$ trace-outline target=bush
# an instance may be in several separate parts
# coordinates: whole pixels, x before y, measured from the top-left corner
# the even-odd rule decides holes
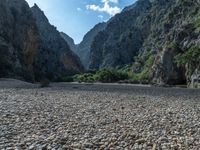
[[[61,82],[73,82],[74,80],[72,76],[68,76],[66,77],[62,77],[60,81]]]
[[[175,60],[179,67],[180,66],[188,64],[195,64],[199,63],[200,59],[199,61],[200,57],[200,48],[196,46],[191,46],[191,48],[184,53],[180,54],[178,54],[175,58]]]
[[[151,69],[153,65],[155,60],[155,56],[150,52],[148,52],[142,57],[137,57],[135,64],[136,65],[138,63],[142,66],[140,70],[138,71],[140,72],[130,74],[129,77],[133,83],[149,83],[149,80],[151,76]]]
[[[105,68],[97,72],[96,76],[95,77],[96,80],[102,82],[116,82],[122,80],[128,79],[128,74],[124,72],[119,71],[114,69],[109,69]]]
[[[115,69],[109,69],[105,68],[100,70],[95,73],[87,73],[79,75],[75,75],[74,77],[74,81],[83,82],[116,82],[121,80],[125,80],[128,79],[128,73],[123,72]]]
[[[188,6],[189,2],[188,0],[180,0],[181,4],[185,6]]]
[[[178,49],[179,47],[177,43],[173,42],[171,43],[166,47],[169,49]]]
[[[73,76],[74,81],[83,82],[98,82],[109,83],[123,81],[121,82],[132,83],[149,83],[149,79],[151,76],[151,69],[153,65],[155,59],[155,55],[154,55],[150,52],[145,52],[147,53],[142,56],[144,57],[137,57],[135,60],[137,64],[137,62],[141,63],[142,67],[142,69],[137,73],[133,73],[132,70],[132,65],[127,65],[123,67],[116,69],[103,68],[96,72],[92,72],[88,73],[75,75],[74,78]]]
[[[0,62],[0,77],[9,77],[9,76],[13,71],[14,73],[14,69],[12,63],[9,58],[10,56],[8,47],[3,45],[0,45],[0,59],[1,57]]]
[[[93,82],[94,81],[94,77],[92,76],[95,76],[91,73],[87,73],[83,74],[79,74],[74,76],[73,79],[74,81],[83,82]]]
[[[187,73],[189,76],[192,75],[192,74],[194,70],[200,62],[200,48],[196,46],[191,46],[191,48],[189,48],[186,52],[179,54],[175,57],[175,61],[180,68],[182,66],[183,67],[187,65]]]
[[[50,81],[48,79],[44,79],[40,81],[40,86],[41,88],[48,87],[49,87],[50,83]]]
[[[196,19],[194,23],[194,27],[195,29],[200,27],[200,18],[199,18],[197,19]]]

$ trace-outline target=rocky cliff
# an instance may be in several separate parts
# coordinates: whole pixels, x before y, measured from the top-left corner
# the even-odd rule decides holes
[[[35,5],[31,8],[34,19],[35,18],[41,41],[38,50],[36,54],[35,61],[34,65],[35,69],[36,76],[48,76],[48,78],[54,80],[70,75],[77,73],[78,73],[83,69],[79,59],[70,49],[70,48],[66,41],[62,38],[60,34],[54,26],[50,25],[49,21],[48,20],[44,14],[37,5]]]
[[[77,54],[77,47],[75,43],[74,42],[73,38],[72,38],[65,33],[64,32],[60,32],[61,37],[66,41],[72,51]]]
[[[150,31],[149,30],[150,26],[148,17],[145,17],[148,15],[151,8],[151,3],[148,1],[141,0],[137,2],[134,7],[130,9],[126,9],[121,13],[112,18],[108,21],[107,26],[104,31],[100,32],[95,38],[94,42],[92,44],[91,48],[91,52],[90,69],[97,69],[103,67],[113,67],[120,66],[126,64],[132,63],[133,62],[133,58],[138,52],[140,48],[141,48],[145,38],[147,37]]]
[[[135,74],[138,74],[146,78],[148,82],[152,82],[162,84],[182,84],[186,82],[189,84],[191,83],[191,77],[193,73],[197,68],[200,62],[200,48],[200,2],[197,0],[183,1],[185,0],[139,0],[133,5],[126,8],[119,14],[115,16],[108,21],[107,26],[104,31],[100,32],[95,38],[94,42],[92,43],[90,65],[90,69],[98,69],[104,67],[116,67],[134,63],[132,70]]]
[[[46,77],[50,79],[55,80],[65,75],[72,74],[76,72],[80,72],[82,69],[82,67],[77,56],[71,52],[68,45],[62,38],[56,28],[49,24],[47,19],[39,8],[35,5],[31,10],[28,5],[24,0],[0,0],[0,57],[1,55],[0,64],[0,77],[8,77],[26,79],[24,80],[32,81]]]
[[[25,1],[19,0],[0,0],[0,57],[1,55],[0,64],[0,77],[19,77],[32,80],[34,77],[33,68],[34,58],[36,54],[38,46],[39,40],[39,36],[37,28],[31,11],[28,5]]]
[[[89,65],[90,59],[91,48],[92,42],[93,42],[96,35],[100,32],[104,30],[106,26],[106,23],[100,23],[98,24],[87,33],[84,37],[81,43],[77,45],[77,48],[76,53],[80,58],[82,63],[86,69],[89,69]]]

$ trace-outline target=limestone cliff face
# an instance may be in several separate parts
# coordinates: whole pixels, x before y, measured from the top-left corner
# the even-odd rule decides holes
[[[200,41],[200,2],[196,0],[185,1],[181,0],[138,0],[135,4],[126,8],[119,14],[115,16],[108,21],[107,26],[104,31],[100,32],[95,38],[94,42],[92,43],[90,65],[90,69],[98,69],[104,67],[113,67],[122,66],[126,64],[132,64],[137,65],[137,73],[140,73],[146,77],[148,76],[148,81],[160,84],[182,84],[186,82],[190,84],[192,74],[196,69],[200,63],[198,60],[200,57],[199,53]],[[177,60],[177,56],[182,54],[182,57],[178,57],[187,60]],[[145,60],[147,54],[151,54],[148,59]],[[149,63],[152,58],[154,58],[153,62]],[[183,63],[178,65],[177,61]],[[193,47],[197,47],[195,51]],[[196,61],[188,61],[191,59]],[[136,71],[134,68],[132,72]],[[136,55],[138,59],[135,59]]]
[[[150,23],[149,25],[150,18],[147,16],[151,8],[151,4],[149,1],[139,0],[136,5],[132,7],[134,8],[128,9],[126,8],[122,13],[118,14],[109,20],[106,27],[104,31],[100,32],[95,38],[93,44],[92,42],[91,51],[90,69],[96,69],[104,67],[114,67],[132,63],[133,62],[133,58],[138,52],[142,46],[143,43],[145,39],[148,35],[150,31]]]
[[[42,78],[48,78],[52,80],[55,80],[63,76],[72,74],[84,70],[77,56],[70,50],[68,45],[62,38],[56,28],[49,24],[47,19],[40,9],[36,5],[31,10],[28,5],[24,0],[0,0],[0,58],[0,77],[8,77],[24,79],[30,81],[39,80]]]
[[[91,52],[92,50],[91,51],[91,46],[93,42],[96,35],[100,32],[104,30],[106,26],[106,23],[100,23],[96,25],[87,33],[86,34],[83,39],[81,43],[77,45],[77,49],[76,52],[79,57],[80,57],[82,63],[87,70],[89,69],[89,65]]]
[[[79,57],[85,69],[87,70],[89,69],[89,65],[91,52],[91,46],[93,42],[96,35],[100,32],[104,30],[106,26],[106,23],[102,22],[104,23],[100,23],[96,25],[88,32],[86,34],[80,44],[75,45],[74,42],[74,40],[66,34],[62,32],[60,33],[63,38],[68,44],[73,52],[77,54]]]
[[[193,1],[183,1],[179,0],[173,1],[172,0],[166,1],[157,0],[153,4],[154,15],[156,19],[157,25],[153,24],[152,27],[153,34],[150,34],[148,38],[145,42],[143,47],[143,51],[147,51],[149,49],[155,49],[157,53],[155,62],[152,70],[154,74],[153,79],[156,83],[178,84],[182,84],[187,82],[188,86],[191,84],[191,77],[192,73],[196,70],[200,61],[195,61],[196,58],[197,60],[200,56],[196,55],[195,58],[191,56],[183,57],[182,64],[177,65],[177,55],[185,55],[189,52],[193,55],[193,54],[199,51],[200,55],[200,48],[199,50],[200,44],[200,26],[199,22],[200,12],[200,7],[199,2],[195,0]],[[155,9],[158,9],[160,13],[156,13]],[[192,51],[194,46],[196,50]],[[192,63],[194,59],[195,63]]]
[[[1,55],[0,63],[0,77],[14,77],[23,78],[31,80],[34,78],[33,67],[34,59],[38,46],[39,38],[37,28],[35,23],[30,9],[28,5],[25,1],[21,0],[0,0],[0,57]]]
[[[75,44],[73,39],[69,36],[63,32],[60,32],[61,37],[66,41],[72,51],[77,54],[77,46]]]
[[[44,14],[37,5],[36,5],[31,8],[34,19],[35,17],[37,28],[38,28],[41,41],[40,45],[35,58],[34,69],[36,76],[49,76],[47,77],[53,80],[56,80],[65,76],[74,74],[83,71],[83,68],[78,57],[71,51],[66,41],[62,38],[60,34],[54,26],[50,25],[49,21],[48,20]]]

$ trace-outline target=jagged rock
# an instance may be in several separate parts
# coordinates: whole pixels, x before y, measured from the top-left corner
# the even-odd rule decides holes
[[[79,59],[70,49],[67,43],[61,36],[54,26],[50,25],[49,21],[48,20],[44,14],[37,5],[34,5],[31,9],[34,17],[36,21],[36,24],[38,28],[41,41],[40,46],[39,44],[39,49],[37,52],[34,66],[37,77],[40,76],[46,76],[52,80],[56,80],[65,76],[70,75],[77,73],[81,73],[79,72],[83,69]]]
[[[69,36],[63,32],[60,32],[60,34],[62,37],[68,44],[70,48],[73,52],[77,54],[77,48],[75,44],[73,39]]]
[[[174,60],[174,57],[178,54],[177,49],[171,48],[165,48],[160,55],[156,58],[156,62],[155,62],[152,70],[154,74],[153,75],[153,81],[154,83],[163,84],[167,83],[168,84],[180,84],[186,82],[185,71],[183,68],[177,67],[177,65]],[[154,69],[156,70],[153,70]]]
[[[72,74],[84,70],[77,56],[70,50],[68,45],[62,38],[56,28],[49,24],[48,20],[40,9],[35,5],[31,10],[28,4],[23,0],[0,0],[0,58],[1,56],[0,63],[0,77],[6,77],[19,78],[24,79],[30,81],[39,80],[42,78],[48,78],[54,80],[58,79],[63,76]]]
[[[200,88],[200,67],[198,68],[197,68],[194,72],[191,77],[191,81],[190,86],[192,88]]]
[[[33,72],[33,63],[36,52],[38,47],[39,37],[36,25],[30,9],[28,5],[25,1],[21,0],[0,0],[0,55],[1,59],[0,60],[0,67],[1,71],[0,73],[0,77],[9,77],[24,78],[32,81],[34,77]]]
[[[76,53],[80,58],[82,63],[86,69],[89,69],[90,56],[91,52],[91,48],[92,42],[93,42],[96,35],[100,32],[104,30],[106,26],[106,23],[100,23],[98,24],[93,28],[84,36],[83,40],[79,45],[78,43]]]
[[[190,81],[191,74],[187,74],[190,70],[185,66],[178,66],[175,59],[176,55],[180,53],[184,53],[193,45],[200,46],[200,8],[199,1],[191,0],[192,1],[172,0],[139,0],[134,4],[124,9],[121,13],[116,15],[108,21],[107,26],[102,32],[98,33],[91,47],[90,69],[98,69],[104,67],[114,67],[123,66],[126,64],[131,64],[135,61],[134,56],[143,57],[147,52],[151,51],[154,55],[155,61],[149,69],[151,73],[148,80],[160,84],[183,84]],[[145,65],[144,61],[141,65]],[[140,66],[139,69],[144,67]]]
[[[89,68],[89,65],[91,49],[91,45],[94,39],[97,34],[105,29],[106,25],[106,23],[100,23],[96,25],[87,33],[86,34],[80,44],[75,45],[74,40],[66,34],[62,32],[60,33],[63,38],[68,44],[73,52],[77,54],[79,57],[86,70],[90,69]]]
[[[141,0],[134,4],[133,9],[126,9],[119,14],[109,20],[106,27],[104,31],[100,32],[95,38],[93,44],[92,42],[91,51],[90,69],[98,69],[104,67],[113,67],[120,66],[125,64],[129,64],[133,62],[133,58],[138,52],[140,48],[141,48],[145,38],[147,37],[150,31],[150,18],[148,17],[151,6],[150,2],[146,0]]]

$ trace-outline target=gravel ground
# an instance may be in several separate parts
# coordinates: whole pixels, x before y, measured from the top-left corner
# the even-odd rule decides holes
[[[27,89],[21,87],[13,88],[1,86],[1,81],[0,84],[0,149],[11,150],[16,149],[44,150],[49,149],[60,150],[64,149],[69,150],[77,149],[94,150],[133,150],[155,150],[159,149],[174,150],[178,149],[187,150],[200,150],[200,90],[169,88],[144,87],[127,85],[104,85],[98,84],[94,85],[90,84],[52,84],[52,87],[40,89],[39,87]]]

